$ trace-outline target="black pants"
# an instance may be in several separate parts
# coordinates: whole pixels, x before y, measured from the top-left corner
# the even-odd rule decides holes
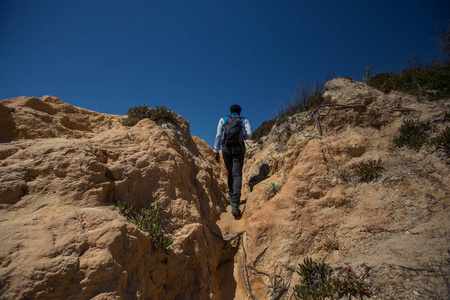
[[[223,156],[226,167],[228,174],[228,185],[231,205],[235,207],[239,205],[240,201],[241,194],[242,176],[242,172],[244,160],[244,151],[238,154],[234,154],[224,151]]]

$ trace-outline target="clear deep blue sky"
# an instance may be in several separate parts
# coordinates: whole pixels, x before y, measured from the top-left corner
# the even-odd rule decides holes
[[[188,119],[191,125],[191,133],[212,144],[219,118],[227,114],[231,105],[237,103],[243,107],[242,115],[248,117],[254,130],[265,120],[276,116],[278,104],[287,103],[299,83],[347,75],[361,81],[367,66],[373,65],[373,72],[400,71],[408,66],[408,59],[429,59],[437,53],[435,38],[439,29],[448,25],[450,20],[450,1],[438,0],[317,1],[183,0],[178,1],[98,0],[0,0],[0,99],[22,96],[36,96],[51,95],[71,104],[99,112],[123,115],[128,108],[139,105],[166,106]]]

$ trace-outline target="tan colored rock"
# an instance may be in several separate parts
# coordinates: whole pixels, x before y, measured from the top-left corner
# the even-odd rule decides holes
[[[15,126],[15,124],[11,116],[13,109],[11,109],[7,107],[0,103],[0,142],[8,142],[12,140],[16,137]]]
[[[371,286],[376,299],[413,298],[412,289],[426,298],[446,298],[449,294],[446,283],[450,269],[447,250],[450,246],[449,195],[450,177],[448,158],[444,152],[425,145],[419,152],[406,148],[396,148],[393,139],[406,116],[423,121],[431,121],[441,129],[449,125],[444,116],[450,105],[448,100],[428,102],[398,93],[385,95],[361,83],[352,82],[345,79],[335,79],[326,84],[329,103],[368,106],[365,110],[333,110],[320,120],[324,133],[321,138],[318,134],[315,122],[305,123],[307,115],[303,114],[292,117],[290,123],[273,129],[263,149],[254,157],[247,161],[245,182],[251,181],[266,163],[270,168],[270,173],[258,183],[245,188],[246,204],[244,218],[246,229],[244,243],[247,257],[246,262],[251,289],[259,299],[271,299],[280,287],[286,288],[281,299],[291,299],[292,288],[301,281],[296,270],[305,257],[326,261],[335,267],[349,265],[361,276],[367,267],[371,269],[365,282]],[[380,159],[385,163],[381,177],[369,183],[361,182],[352,168],[362,162]],[[268,195],[268,188],[273,184],[281,186],[277,195]],[[239,287],[243,285],[243,277],[235,276]],[[278,287],[272,286],[278,277]]]
[[[363,104],[367,105],[373,102],[375,98],[383,95],[383,93],[379,91],[369,87],[366,83],[353,81],[349,79],[343,78],[336,78],[326,83],[325,86],[326,91],[323,96],[327,103],[332,104],[341,104],[346,105]]]
[[[8,108],[13,121],[17,138],[22,139],[51,138],[55,137],[80,138],[88,138],[93,136],[93,133],[97,133],[113,127],[120,127],[119,121],[121,117],[94,112],[83,108],[76,107],[62,101],[56,97],[48,96],[44,96],[41,98],[31,97],[20,97],[1,101],[2,105]]]
[[[209,299],[211,294],[219,299],[229,292],[220,289],[220,283],[227,280],[221,269],[223,262],[233,258],[235,251],[210,231],[206,225],[215,223],[225,206],[223,170],[213,159],[212,149],[202,140],[190,136],[188,122],[180,117],[178,126],[145,120],[132,127],[121,126],[119,116],[101,114],[74,107],[53,97],[33,98],[22,97],[1,101],[1,106],[14,111],[11,118],[18,129],[18,136],[9,143],[0,145],[0,262],[1,299],[22,299],[26,298],[47,299],[101,299],[131,298],[150,299]],[[117,201],[129,201],[139,208],[160,201],[163,209],[161,213],[163,229],[173,235],[174,242],[168,254],[157,250],[148,235],[129,222],[118,212]]]
[[[327,83],[330,104],[358,105],[359,109],[333,109],[318,117],[323,132],[320,137],[315,121],[308,121],[309,112],[290,117],[289,121],[273,128],[271,134],[260,144],[249,142],[244,174],[242,218],[233,219],[226,204],[226,174],[223,166],[215,163],[212,149],[201,139],[190,136],[188,122],[177,115],[177,125],[164,121],[143,120],[133,127],[122,127],[120,116],[101,114],[72,106],[54,97],[8,99],[0,102],[0,120],[15,130],[0,147],[0,299],[251,299],[247,287],[260,299],[292,299],[293,287],[299,283],[298,264],[308,257],[329,263],[334,267],[351,266],[360,277],[368,270],[365,281],[372,289],[374,299],[410,298],[445,299],[449,296],[447,285],[449,272],[448,253],[450,237],[449,208],[449,158],[443,150],[426,145],[419,151],[395,147],[392,141],[405,118],[433,122],[439,131],[449,125],[444,114],[450,110],[449,99],[429,102],[399,93],[383,94],[362,83],[337,79]],[[148,235],[118,213],[117,201],[129,201],[141,208],[160,200],[162,205],[161,220],[163,229],[173,235],[174,242],[167,254],[157,250]],[[381,177],[369,182],[361,182],[352,169],[360,163],[381,158],[384,163]],[[240,239],[222,240],[240,231]]]

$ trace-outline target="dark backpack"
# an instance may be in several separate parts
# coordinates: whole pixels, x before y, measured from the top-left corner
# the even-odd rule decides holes
[[[226,146],[233,146],[243,142],[243,129],[242,131],[244,117],[239,117],[241,116],[236,117],[228,116],[228,118],[225,122],[223,126],[222,144]]]

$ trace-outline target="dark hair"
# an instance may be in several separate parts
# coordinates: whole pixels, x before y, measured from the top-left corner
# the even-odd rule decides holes
[[[230,109],[230,113],[237,113],[239,116],[241,112],[241,107],[239,105],[235,104],[231,106]]]

